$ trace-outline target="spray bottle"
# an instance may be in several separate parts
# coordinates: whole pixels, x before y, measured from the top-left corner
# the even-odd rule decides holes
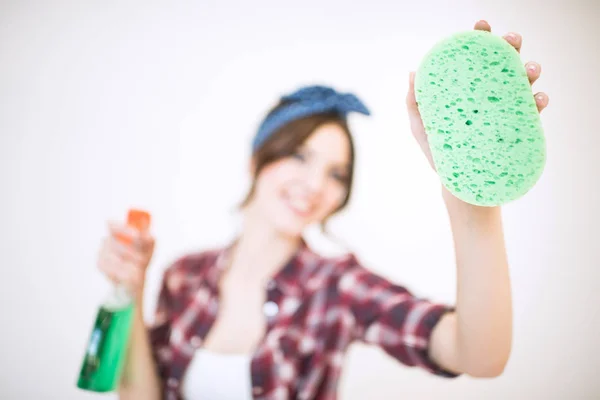
[[[134,312],[134,299],[123,285],[116,285],[99,308],[83,360],[76,386],[81,389],[96,392],[111,392],[117,389],[120,381],[127,351]],[[127,222],[128,226],[141,232],[147,230],[150,224],[150,215],[146,211],[133,209],[128,211]],[[120,241],[127,245],[131,244],[130,238],[120,237]]]

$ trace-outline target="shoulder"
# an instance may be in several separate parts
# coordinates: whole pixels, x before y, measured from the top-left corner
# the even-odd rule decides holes
[[[180,256],[170,263],[164,271],[163,276],[163,284],[169,292],[178,292],[184,288],[192,289],[205,279],[216,267],[220,258],[224,253],[226,247],[215,247],[184,254]]]
[[[190,252],[182,255],[172,261],[165,271],[165,275],[173,275],[185,273],[198,273],[206,270],[216,263],[220,255],[223,251],[223,248],[212,248],[194,252]]]
[[[341,295],[346,294],[354,296],[360,293],[364,293],[379,294],[387,292],[399,294],[409,294],[409,290],[404,285],[393,281],[367,266],[357,254],[349,251],[341,255],[331,256],[323,256],[313,253],[318,260],[319,267],[316,269],[323,275],[327,275],[329,279],[330,285],[334,285],[336,289]]]
[[[323,255],[313,250],[309,249],[302,254],[302,260],[304,265],[313,265],[314,267],[310,269],[310,278],[315,278],[319,277],[327,279],[330,285],[332,284],[342,289],[347,289],[359,281],[363,281],[368,282],[376,280],[384,280],[365,266],[356,253],[350,251],[332,256],[330,255]]]
[[[303,257],[311,261],[319,266],[319,270],[328,272],[327,274],[339,279],[356,274],[362,274],[369,273],[369,270],[365,267],[363,263],[359,258],[356,253],[350,251],[340,254],[332,255],[323,255],[313,250],[309,250],[303,254]]]

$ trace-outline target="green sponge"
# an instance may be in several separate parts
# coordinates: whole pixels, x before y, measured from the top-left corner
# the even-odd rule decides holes
[[[504,39],[485,31],[474,30],[456,34],[438,43],[426,54],[415,75],[415,94],[418,106],[425,128],[437,172],[444,185],[457,197],[468,203],[483,206],[501,205],[520,198],[534,186],[542,174],[546,160],[546,145],[540,118],[524,66],[517,51]]]

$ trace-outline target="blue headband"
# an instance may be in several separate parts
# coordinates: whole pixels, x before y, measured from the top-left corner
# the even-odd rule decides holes
[[[280,99],[289,103],[279,108],[269,115],[261,124],[254,138],[252,145],[253,151],[257,149],[275,132],[286,124],[294,120],[316,114],[331,112],[337,112],[342,118],[346,118],[347,114],[351,112],[357,112],[366,115],[370,115],[370,112],[364,104],[352,93],[339,93],[332,88],[323,86],[306,86],[290,94],[284,96]]]

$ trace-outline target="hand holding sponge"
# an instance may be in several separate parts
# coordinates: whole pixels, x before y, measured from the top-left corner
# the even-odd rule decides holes
[[[537,183],[545,166],[546,158],[545,139],[539,114],[525,68],[516,49],[504,39],[481,29],[456,34],[437,43],[424,57],[415,76],[415,95],[428,140],[436,170],[444,186],[457,197],[466,202],[482,206],[493,206],[502,205],[522,197]]]

